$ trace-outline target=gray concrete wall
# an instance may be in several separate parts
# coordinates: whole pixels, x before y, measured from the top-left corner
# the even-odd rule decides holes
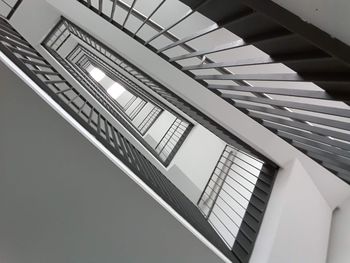
[[[0,131],[0,252],[0,262],[23,263],[49,262],[54,263],[99,262],[103,263],[120,262],[164,263],[223,262],[166,210],[113,163],[7,68],[0,62],[0,120],[2,124]]]

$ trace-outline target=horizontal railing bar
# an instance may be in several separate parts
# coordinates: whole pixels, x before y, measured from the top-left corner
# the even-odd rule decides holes
[[[162,0],[152,12],[144,19],[142,23],[137,30],[133,33],[133,37],[135,37],[135,36],[141,29],[151,18],[160,8],[166,1],[167,0]]]
[[[319,149],[297,141],[293,141],[292,144],[296,147],[304,149],[308,151],[311,151],[318,154],[319,155],[324,156],[324,158],[326,158],[332,161],[337,161],[338,164],[341,168],[342,164],[350,169],[350,159],[342,157],[338,155],[324,151]]]
[[[251,203],[245,196],[244,198],[243,194],[233,187],[231,184],[227,183],[223,183],[223,185],[226,185],[231,189],[238,193],[242,198],[246,200],[249,205],[250,202],[258,211],[262,212],[262,209],[256,206],[256,204]],[[250,211],[246,210],[246,207],[245,207],[239,202],[223,187],[221,187],[219,191],[223,191],[235,201],[241,208],[245,210],[245,212],[250,214],[253,217],[255,217],[255,215],[250,213]],[[220,186],[220,185],[213,180],[210,180],[206,187],[206,189],[203,193],[207,194],[208,195],[207,191],[205,191],[209,188],[212,192],[216,193],[216,196],[220,196],[220,192],[218,193],[211,187],[210,186],[210,182],[212,182],[217,185]],[[254,196],[264,203],[259,196],[256,196],[256,193],[253,192],[247,189],[246,189],[250,195],[251,193],[253,197]],[[237,183],[242,187],[245,188],[242,184],[229,175],[227,175],[228,177]],[[215,172],[214,174],[215,176],[222,181],[224,181],[224,179],[220,178]],[[200,199],[203,200],[203,198]]]
[[[161,53],[167,50],[182,44],[187,42],[191,40],[193,40],[202,36],[220,29],[219,25],[215,24],[214,24],[212,25],[211,25],[206,28],[196,32],[193,34],[185,38],[179,40],[168,45],[164,47],[159,49],[156,53]]]
[[[324,155],[318,154],[319,153],[309,151],[308,154],[310,157],[315,159],[322,163],[325,167],[328,167],[333,166],[333,168],[331,168],[332,171],[339,172],[349,171],[350,170],[350,166],[342,163],[333,161],[333,159],[331,158],[325,157]],[[306,152],[306,150],[303,151]]]
[[[341,177],[341,179],[346,180],[349,184],[350,182],[350,177],[348,173],[349,171],[349,169],[345,169],[340,167],[336,164],[332,162],[329,162],[329,160],[321,157],[321,156],[311,153],[310,152],[310,156],[312,156],[312,158],[319,159],[322,161],[322,165],[326,167],[328,169],[332,170],[332,171],[337,173],[337,176]],[[339,176],[339,174],[344,174],[343,176]]]
[[[319,124],[345,130],[349,130],[350,132],[350,123],[347,123],[320,117],[313,116],[301,113],[291,112],[283,110],[276,109],[263,107],[261,106],[252,105],[239,102],[233,101],[234,106],[238,108],[248,109],[258,111],[275,115],[287,117],[304,121],[308,121]]]
[[[237,180],[233,177],[232,177],[230,173],[228,172],[226,176],[228,177],[234,181],[242,187],[246,191],[250,193],[252,193],[252,190],[248,189],[245,185]],[[252,186],[256,186],[255,183],[253,183],[245,178],[245,176],[241,174],[234,170],[230,169],[230,170],[243,179],[250,183],[251,183]],[[216,167],[213,173],[216,177],[220,177],[216,174],[217,169],[218,170],[222,172],[222,169],[217,167]],[[259,196],[255,196],[263,202],[266,202]],[[237,190],[233,188],[230,184],[228,184],[233,190],[237,191]],[[265,192],[265,190],[261,188],[258,188],[262,191]],[[241,194],[240,192],[239,194],[243,196],[242,192]],[[227,167],[229,166],[223,165]],[[248,198],[247,201],[249,202]],[[255,194],[256,193],[252,194],[255,195]],[[245,196],[244,198],[246,199]]]
[[[212,211],[212,214],[220,221],[221,225],[225,226],[224,227],[230,234],[234,239],[236,239],[236,235],[235,235],[231,232],[232,230],[228,228],[228,226],[222,222],[222,218],[221,220],[220,217],[214,212],[216,211]],[[211,219],[207,219],[210,221],[211,221]]]
[[[12,6],[5,1],[6,0],[1,0],[1,2],[5,4],[5,5],[11,9],[12,9]]]
[[[274,74],[234,74],[212,75],[198,75],[193,78],[200,80],[239,80],[272,81],[278,81],[307,82],[311,81],[324,82],[350,82],[350,74],[339,74],[337,76],[330,74],[321,73],[317,74],[305,74],[301,75],[296,73],[278,73]]]
[[[208,83],[207,88],[217,90],[226,90],[239,91],[250,92],[265,93],[270,94],[283,95],[297,97],[304,97],[308,98],[321,99],[333,100],[336,98],[334,98],[326,92],[322,90],[323,91],[303,90],[296,89],[280,88],[263,87],[251,86],[243,86],[223,85],[209,84]],[[342,98],[338,98],[339,101]]]
[[[30,57],[35,59],[42,60],[42,58],[38,56],[33,54],[34,53],[36,52],[30,53],[26,52],[22,50],[20,50],[11,46],[7,46],[13,53],[17,53],[23,55],[27,57]]]
[[[344,171],[346,172],[337,172],[337,176],[341,179],[345,181],[346,183],[350,184],[350,178],[349,178],[350,176],[348,175],[348,171]],[[330,169],[331,171],[331,168]]]
[[[136,18],[143,22],[143,21],[148,18],[140,12],[135,9],[134,8],[131,12],[132,15]],[[151,20],[148,20],[149,23],[146,24],[148,25],[157,31],[163,30],[163,27]],[[122,1],[118,1],[117,4],[119,6],[127,12],[129,11],[129,6],[125,3]],[[178,40],[174,35],[169,32],[165,32],[164,35],[168,38],[173,41],[176,40]],[[80,1],[82,0],[77,0]]]
[[[247,170],[240,165],[236,163],[234,163],[229,167],[221,160],[219,160],[218,164],[220,164],[220,162],[223,167],[227,167],[230,170],[240,175],[244,179],[248,182],[249,182],[253,187],[255,183],[250,180],[246,177],[242,175],[234,169],[233,170],[232,166],[235,165],[247,173],[256,178],[257,178],[257,176]],[[215,168],[221,171],[223,171],[222,168],[217,167]]]
[[[53,67],[51,65],[40,62],[38,62],[36,61],[23,58],[20,58],[22,62],[23,61],[25,64],[29,64],[42,67],[51,68]]]
[[[223,235],[222,237],[222,235],[215,225],[215,224],[212,223],[210,219],[208,219],[208,221],[215,230],[220,236],[223,241],[224,241],[227,246],[231,248],[229,243]],[[216,214],[214,212],[213,215],[217,218],[218,218]],[[241,262],[240,259],[236,259],[240,261],[236,261],[238,262]],[[235,240],[235,236],[233,236],[234,238]],[[234,256],[237,257],[237,255]]]
[[[220,192],[223,191],[236,203],[244,210],[245,210],[245,207],[235,198],[223,188],[223,187],[219,189],[219,192],[215,191],[215,189],[211,187],[210,188],[210,183],[207,188],[208,189],[210,189],[210,193],[214,193],[216,197],[217,196],[220,197]],[[205,193],[208,197],[207,200],[209,199],[213,201],[212,203],[215,207],[216,204],[215,203],[216,199],[212,199],[214,198],[206,191],[204,191],[204,195]],[[244,216],[240,214],[229,205],[225,199],[222,199],[230,208],[236,214],[242,219],[243,217]],[[217,182],[211,181],[214,185],[221,186]],[[231,189],[235,190],[238,194],[240,194],[236,189],[232,188],[233,187],[229,185]],[[202,204],[206,203],[206,200],[204,200],[203,199]],[[222,180],[224,179],[220,178],[218,179]],[[245,200],[248,202],[249,204],[249,200]],[[223,182],[222,184],[224,185],[225,183]],[[208,205],[205,206],[209,207]]]
[[[72,34],[68,34],[65,38],[56,49],[57,52],[63,45],[64,45],[71,35]]]
[[[6,30],[7,30],[14,32],[17,36],[18,34],[7,22],[1,21],[0,21],[0,27],[2,27]]]
[[[289,133],[295,135],[315,141],[320,142],[324,144],[331,145],[335,147],[340,148],[346,151],[350,151],[350,143],[346,143],[341,141],[332,139],[328,137],[325,135],[320,135],[302,130],[272,122],[263,121],[264,126],[269,127],[278,131],[284,131]]]
[[[297,136],[293,134],[287,133],[283,131],[278,131],[277,134],[282,137],[285,138],[300,142],[322,150],[325,151],[332,153],[336,155],[344,156],[350,158],[350,151],[347,151],[334,147],[321,143],[311,140],[301,137]]]
[[[8,36],[6,36],[0,35],[0,41],[5,41],[3,42],[9,43],[17,47],[18,48],[20,48],[29,52],[33,52],[34,50],[30,47],[27,45],[23,44],[19,42],[15,39],[11,37],[12,36],[8,34]],[[7,38],[8,37],[10,38]]]
[[[174,27],[179,24],[193,14],[200,8],[206,4],[207,3],[211,1],[212,0],[201,0],[198,4],[190,10],[179,19],[175,22],[168,26],[163,29],[155,35],[151,37],[148,41],[145,42],[145,45],[149,44],[149,43]]]
[[[295,121],[287,120],[285,119],[272,116],[266,115],[262,113],[254,112],[249,112],[249,116],[261,119],[262,120],[267,120],[281,124],[295,128],[299,128],[304,130],[306,131],[310,131],[327,136],[331,136],[342,140],[348,141],[349,139],[349,134],[320,127],[309,125],[310,124]],[[265,122],[263,123],[267,125]]]
[[[17,32],[12,32],[6,28],[0,26],[0,33],[3,35],[5,35],[9,37],[9,38],[14,40],[28,47],[28,46],[27,42],[20,38],[16,33]],[[6,40],[5,41],[6,43]]]
[[[56,92],[55,91],[56,95],[63,93],[66,93],[64,92],[71,90],[75,93],[75,91],[72,87],[68,87],[68,88],[61,90],[60,90]]]
[[[69,33],[69,31],[66,24],[62,23],[64,24],[61,24],[65,26],[63,30],[62,28],[62,32],[61,30],[58,36],[56,36],[52,35],[52,38],[55,37],[54,41],[50,44],[51,49],[52,48],[64,33],[68,30]]]
[[[33,70],[31,71],[37,74],[46,75],[60,75],[58,72],[54,71],[47,71],[37,70]]]
[[[44,83],[47,84],[55,84],[64,83],[68,83],[64,80],[45,80]]]
[[[313,105],[312,104],[296,102],[279,100],[275,99],[264,98],[249,96],[233,94],[230,94],[222,93],[221,97],[239,100],[252,102],[270,105],[290,108],[320,113],[338,116],[345,117],[350,117],[350,110],[346,109],[325,106]]]
[[[253,156],[247,152],[245,152],[238,148],[232,145],[230,145],[230,149],[231,148],[237,151],[237,152],[244,153],[244,155],[248,156],[248,157],[253,159],[258,162],[262,164],[266,164],[265,162],[260,159],[256,158],[258,157]],[[225,152],[227,152],[229,151],[225,149],[227,148],[225,148],[222,154]]]
[[[257,171],[260,171],[261,168],[260,167],[256,167],[256,166],[243,159],[238,156],[238,154],[243,154],[241,155],[247,156],[251,159],[252,159],[256,160],[247,154],[239,150],[234,148],[235,147],[230,147],[238,152],[237,153],[234,157],[244,162],[248,165],[253,168]],[[229,154],[232,151],[224,149],[226,150],[224,150],[222,155],[226,158],[225,153]],[[262,164],[261,162],[258,163]]]
[[[245,11],[236,15],[236,16],[230,18],[229,21],[223,22],[225,23],[217,24],[218,23],[208,26],[208,27],[201,30],[199,30],[192,34],[179,40],[172,43],[158,50],[157,53],[161,53],[167,50],[190,41],[198,38],[204,35],[206,35],[222,28],[227,25],[229,25],[235,22],[238,22],[255,13],[254,12],[253,10],[249,9],[248,11]]]
[[[287,54],[283,56],[275,57],[265,57],[245,59],[238,60],[226,62],[211,63],[195,65],[191,65],[182,67],[182,70],[186,71],[187,70],[215,69],[216,68],[232,67],[253,66],[259,65],[279,63],[287,63],[296,62],[313,61],[317,60],[321,63],[325,63],[327,59],[331,59],[332,58],[325,54],[313,55],[309,53],[304,54]]]
[[[227,43],[216,47],[192,52],[188,54],[182,55],[175,57],[169,59],[169,62],[172,62],[199,56],[202,56],[214,53],[228,50],[233,49],[240,48],[245,46],[257,44],[257,43],[267,41],[274,39],[277,39],[291,36],[293,34],[288,31],[277,31],[279,32],[274,32],[264,33],[256,36],[249,39],[246,39],[245,41],[241,39],[233,42],[234,43]]]
[[[60,90],[54,93],[58,94],[56,95],[63,93],[67,92],[65,91],[73,90],[73,91],[75,90],[71,87],[68,87],[68,88],[61,90]]]
[[[215,203],[214,202],[214,207],[219,207],[222,212],[223,210],[223,212],[231,222],[233,222],[236,227],[239,228],[239,226],[234,218],[233,218],[219,205]],[[228,204],[224,198],[219,195],[217,196],[225,203],[227,207],[237,215],[242,221],[243,217],[242,215],[241,215],[236,211]],[[213,200],[211,196],[210,196],[206,193],[204,194],[208,195],[208,199]],[[238,203],[234,198],[233,200]]]

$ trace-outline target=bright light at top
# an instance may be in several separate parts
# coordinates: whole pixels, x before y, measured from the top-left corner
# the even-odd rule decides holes
[[[102,80],[105,76],[105,73],[103,72],[99,69],[95,67],[93,68],[89,71],[89,74],[98,82]]]
[[[120,84],[115,82],[114,84],[110,86],[107,90],[108,94],[114,99],[117,99],[125,90],[125,88],[121,85]]]

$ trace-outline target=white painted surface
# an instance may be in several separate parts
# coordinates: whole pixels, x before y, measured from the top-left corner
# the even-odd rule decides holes
[[[65,58],[72,50],[77,44],[78,43],[75,38],[70,36],[65,42],[57,51],[61,56],[61,57]]]
[[[192,183],[200,190],[194,198],[195,203],[199,200],[200,194],[204,189],[226,144],[220,139],[204,128],[198,125],[193,128],[175,157],[170,167],[169,166],[170,177],[175,177],[176,174],[171,173],[171,169],[175,169],[175,166],[185,174],[187,174]]]
[[[350,11],[350,1],[346,0],[333,0],[329,1],[325,0],[272,0],[286,9],[290,11],[301,18],[305,21],[312,24],[336,38],[350,45],[350,30],[349,32],[350,19],[349,15]]]
[[[50,7],[46,1],[42,0],[32,0],[30,1],[23,1],[12,17],[10,22],[15,28],[19,28],[22,35],[25,39],[35,47],[41,43],[53,27],[60,19],[60,13],[56,10]],[[27,12],[24,10],[31,10],[31,12]]]
[[[147,133],[147,137],[145,137],[146,141],[151,145],[151,147],[155,148],[158,143],[160,141],[171,125],[176,118],[174,115],[167,111],[163,111],[156,121],[154,123],[150,128]]]
[[[349,251],[350,243],[350,230],[349,226],[350,218],[350,198],[346,199],[334,212],[332,221],[330,239],[329,243],[328,258],[327,263],[348,263],[350,260],[350,249]]]
[[[332,215],[332,210],[324,199],[322,195],[314,184],[310,176],[298,160],[289,163],[278,175],[271,196],[256,243],[250,262],[251,263],[322,263],[326,262],[329,232]]]

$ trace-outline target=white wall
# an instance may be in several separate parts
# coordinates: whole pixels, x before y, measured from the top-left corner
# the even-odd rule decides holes
[[[350,9],[350,1],[346,0],[333,0],[329,1],[325,0],[272,0],[276,3],[300,17],[305,21],[312,24],[336,38],[350,45],[350,30],[349,32],[350,19],[349,15]]]
[[[78,43],[74,37],[70,36],[58,50],[58,54],[59,53],[61,57],[65,58],[75,47]]]
[[[349,251],[350,243],[350,229],[349,225],[350,219],[350,198],[348,198],[334,211],[333,216],[331,228],[330,241],[328,253],[328,258],[327,263],[348,263],[350,259],[350,249]]]
[[[226,144],[223,141],[203,127],[198,125],[193,128],[175,156],[169,168],[170,177],[176,177],[175,171],[179,169],[188,176],[191,182],[199,189],[194,196],[192,196],[194,202],[196,203],[205,187]]]
[[[277,178],[271,196],[253,252],[250,263],[322,263],[326,262],[328,242],[328,238],[332,215],[332,210],[324,199],[322,195],[314,184],[310,176],[298,160],[289,163],[281,172]]]
[[[174,115],[169,112],[165,110],[161,114],[153,124],[147,132],[146,135],[145,140],[149,143],[151,147],[155,148],[158,143],[162,138],[167,131],[168,129],[176,118]]]

